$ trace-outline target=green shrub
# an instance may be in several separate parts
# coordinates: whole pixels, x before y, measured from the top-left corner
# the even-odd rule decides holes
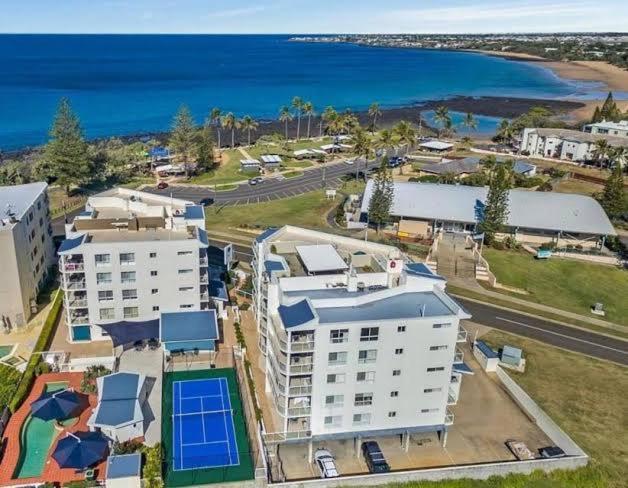
[[[145,488],[161,488],[164,486],[161,478],[162,474],[162,451],[160,443],[152,447],[144,447],[143,450],[145,457],[145,462],[142,473]]]
[[[87,368],[83,375],[80,387],[81,391],[86,394],[97,394],[96,378],[107,375],[111,373],[109,369],[104,366],[100,365],[95,365]]]
[[[15,412],[20,406],[29,393],[38,370],[38,367],[41,362],[41,355],[37,353],[46,351],[49,347],[55,330],[55,328],[63,302],[63,295],[62,290],[58,289],[52,303],[52,306],[43,326],[21,380],[9,404],[10,412]]]
[[[134,440],[130,440],[123,442],[114,442],[113,447],[113,454],[118,455],[131,454],[141,450],[142,448],[142,443]]]
[[[9,402],[15,391],[21,375],[19,371],[12,367],[0,364],[0,410]]]

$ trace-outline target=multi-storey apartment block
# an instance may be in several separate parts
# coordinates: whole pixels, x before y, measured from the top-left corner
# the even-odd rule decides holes
[[[447,406],[457,403],[462,375],[469,372],[457,343],[466,341],[466,332],[458,322],[470,316],[445,293],[445,281],[423,264],[409,262],[397,248],[293,227],[266,230],[254,243],[254,306],[259,334],[259,346],[265,357],[266,393],[273,401],[276,432],[268,435],[269,440],[323,439],[432,432],[445,433],[454,418]]]
[[[222,302],[227,300],[224,284],[218,279],[224,264],[223,251],[217,263],[205,229],[204,208],[191,202],[136,191],[117,188],[89,198],[85,210],[66,226],[66,239],[59,248],[59,264],[62,286],[65,292],[65,310],[70,341],[106,340],[107,334],[102,325],[153,320],[159,318],[161,312],[210,309],[215,306],[222,315]]]
[[[55,259],[46,183],[40,182],[22,185],[0,187],[0,254],[1,258],[0,303],[0,317],[3,327],[9,328],[23,326],[36,309],[36,299],[39,291],[48,276],[48,272]]]

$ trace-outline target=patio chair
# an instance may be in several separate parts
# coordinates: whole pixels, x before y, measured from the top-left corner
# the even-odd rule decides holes
[[[136,351],[142,351],[145,347],[145,343],[143,340],[139,340],[134,342],[134,347]]]

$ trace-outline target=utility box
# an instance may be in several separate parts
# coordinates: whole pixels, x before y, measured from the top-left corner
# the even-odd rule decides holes
[[[488,346],[485,342],[479,340],[474,342],[473,353],[475,357],[486,372],[496,372],[499,361],[499,357],[497,353]]]

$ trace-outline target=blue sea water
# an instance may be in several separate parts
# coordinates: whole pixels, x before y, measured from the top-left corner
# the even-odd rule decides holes
[[[476,129],[470,129],[464,126],[465,113],[450,111],[450,116],[457,135],[474,135],[491,136],[495,134],[500,123],[502,122],[503,118],[490,116],[478,115],[474,115],[477,125]],[[421,112],[421,116],[426,120],[429,125],[436,128],[440,127],[439,123],[435,118],[435,112],[431,110]]]
[[[88,138],[168,129],[179,104],[188,104],[199,123],[213,106],[242,115],[249,114],[258,118],[275,118],[280,107],[297,95],[312,101],[320,111],[329,104],[339,109],[364,109],[375,100],[385,107],[407,105],[418,101],[458,95],[490,95],[553,98],[571,95],[582,87],[556,77],[552,72],[536,65],[463,52],[362,47],[348,44],[306,43],[288,42],[288,36],[245,35],[241,36],[93,35],[0,35],[0,149],[8,150],[43,143],[60,97],[68,97],[81,118]]]

